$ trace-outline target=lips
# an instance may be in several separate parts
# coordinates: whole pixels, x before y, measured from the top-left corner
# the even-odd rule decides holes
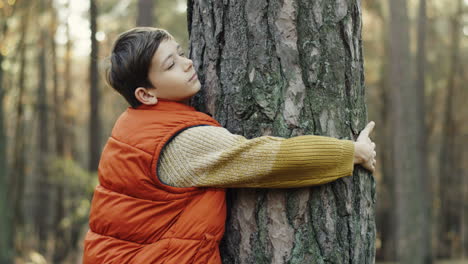
[[[195,72],[189,80],[189,82],[197,78],[197,74]]]

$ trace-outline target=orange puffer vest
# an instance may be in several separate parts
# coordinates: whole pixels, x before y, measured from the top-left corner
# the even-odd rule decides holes
[[[135,109],[129,107],[118,119],[104,148],[98,168],[99,184],[94,191],[89,220],[89,230],[85,237],[83,263],[88,264],[114,263],[119,264],[129,263],[142,264],[159,263],[163,264],[210,263],[221,263],[218,245],[224,233],[226,214],[225,190],[218,188],[177,188],[160,183],[157,174],[158,161],[162,150],[171,139],[184,129],[199,125],[220,126],[214,119],[184,104],[168,101],[160,101],[154,106],[143,105]]]

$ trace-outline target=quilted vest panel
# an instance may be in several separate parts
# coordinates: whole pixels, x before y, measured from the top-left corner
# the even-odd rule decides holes
[[[214,119],[184,104],[168,101],[160,101],[154,106],[143,105],[135,109],[129,107],[117,120],[102,153],[98,169],[99,184],[95,189],[89,217],[89,229],[84,242],[84,250],[83,263],[164,263],[168,264],[197,263],[221,263],[218,246],[223,235],[226,216],[225,189],[216,188],[179,188],[166,185],[159,180],[157,173],[159,157],[165,145],[180,132],[187,128],[200,125],[220,126]]]

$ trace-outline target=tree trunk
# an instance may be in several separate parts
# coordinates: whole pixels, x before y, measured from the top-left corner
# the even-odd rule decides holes
[[[90,152],[89,167],[89,171],[96,171],[98,167],[100,156],[100,148],[101,150],[100,137],[101,131],[99,106],[100,100],[99,82],[98,65],[98,43],[96,38],[97,26],[97,17],[98,13],[96,0],[90,0],[90,18],[91,40],[90,70],[89,77],[90,75],[90,102],[89,137],[89,148]]]
[[[422,91],[413,87],[411,71],[411,63],[409,47],[409,25],[406,4],[406,0],[390,0],[390,74],[389,79],[393,92],[391,96],[392,123],[394,143],[393,148],[393,159],[396,194],[396,213],[397,259],[403,264],[409,263],[413,264],[426,263],[429,259],[429,249],[426,242],[428,229],[428,205],[426,197],[425,182],[429,181],[425,174],[426,169],[423,157],[425,153],[424,147],[425,133]]]
[[[12,228],[11,209],[7,197],[8,186],[7,185],[8,181],[7,178],[8,174],[6,157],[7,158],[6,151],[7,147],[5,122],[4,115],[4,100],[5,88],[3,80],[3,70],[1,66],[5,57],[3,55],[0,51],[0,263],[8,263],[12,262],[13,256],[13,249],[12,236],[11,232]],[[2,36],[5,36],[7,29],[7,25],[6,21],[2,21]]]
[[[462,223],[461,230],[462,235],[461,242],[462,253],[461,258],[464,259],[468,258],[468,191],[468,133],[464,133],[459,135],[459,140],[456,142],[462,142],[458,146],[459,167],[462,180],[461,187],[462,185],[462,193],[459,200],[464,201],[460,204],[461,208],[460,222]],[[468,99],[468,91],[465,86],[459,84],[460,93],[460,102],[462,103],[460,107],[463,108]],[[468,83],[468,64],[463,62],[461,69],[461,75],[460,82],[461,84]],[[468,111],[464,111],[461,120],[467,120]]]
[[[64,136],[64,152],[65,158],[71,158],[78,156],[73,154],[77,152],[74,145],[75,140],[74,133],[74,117],[72,112],[71,103],[73,103],[73,88],[72,73],[73,43],[70,32],[70,25],[68,20],[65,25],[66,29],[66,33],[67,41],[65,47],[64,70],[64,96],[63,100]],[[71,0],[68,0],[67,5],[67,9],[70,14],[70,9],[69,5]]]
[[[72,49],[73,44],[70,34],[70,26],[68,20],[65,24],[67,40],[65,47],[64,68],[64,87],[62,103],[63,139],[63,153],[62,158],[65,160],[74,160],[77,152],[75,145],[74,128],[74,116],[72,108],[73,98],[72,63],[73,54]],[[68,226],[58,225],[55,231],[56,240],[53,259],[54,263],[63,263],[65,259],[75,251],[78,247],[72,240],[75,231],[83,226],[76,227],[75,221],[71,221]],[[76,202],[65,204],[64,201],[77,201],[80,199],[73,190],[73,182],[68,175],[60,175],[60,186],[57,190],[57,200],[62,200],[62,202],[57,201],[56,205],[57,215],[56,223],[66,217],[73,219],[72,211],[76,210]],[[70,10],[68,1],[66,8]]]
[[[11,191],[10,187],[11,179],[9,176],[10,170],[9,172],[7,149],[7,138],[4,101],[7,86],[4,81],[4,73],[2,65],[5,58],[4,54],[0,51],[0,263],[13,263],[15,254],[14,245],[14,229],[15,225],[14,218],[14,201],[11,200]],[[10,11],[8,12],[2,12],[5,16],[0,17],[0,46],[6,45],[5,44],[7,33],[9,29],[8,25],[10,19],[14,18],[15,12],[20,4],[12,2],[10,5],[5,5],[3,11]]]
[[[35,188],[36,198],[35,197],[34,219],[39,238],[39,252],[42,254],[46,253],[46,247],[48,235],[47,224],[49,216],[49,196],[48,157],[49,153],[48,114],[47,77],[46,70],[47,72],[46,48],[47,34],[46,29],[41,28],[39,32],[39,52],[37,60],[39,72],[38,81],[37,109],[38,117],[38,138],[37,169],[37,184]]]
[[[188,1],[190,53],[203,86],[202,90],[192,101],[202,111],[210,113],[225,127],[233,133],[240,134],[250,138],[265,135],[288,137],[306,134],[320,135],[353,140],[367,123],[366,113],[361,36],[361,12],[360,1],[305,1],[255,1],[251,0],[235,1]],[[375,181],[371,174],[360,167],[355,167],[354,174],[325,185],[308,188],[292,189],[231,189],[228,194],[229,219],[226,225],[226,234],[221,246],[223,263],[374,263],[375,253]]]
[[[26,72],[27,63],[26,52],[26,47],[29,24],[29,7],[26,7],[24,15],[25,19],[22,21],[21,30],[21,34],[19,46],[19,61],[18,92],[16,108],[15,133],[13,152],[13,164],[11,174],[9,198],[13,205],[13,219],[14,227],[12,231],[15,236],[18,230],[24,227],[23,204],[25,181],[26,170],[25,165],[26,156],[25,158],[26,149],[25,151],[26,142],[24,116],[24,103],[25,85],[27,77]]]
[[[64,181],[65,175],[62,173],[58,175],[54,175],[54,179],[53,183],[55,198],[52,205],[54,211],[53,218],[53,227],[54,225],[53,236],[54,247],[53,254],[53,263],[62,263],[67,255],[68,251],[67,237],[67,230],[62,227],[61,223],[65,216],[65,195],[66,187]],[[54,36],[50,38],[52,59],[51,57],[53,80],[54,118],[55,140],[55,156],[59,159],[64,159],[65,155],[65,134],[64,130],[65,124],[62,111],[64,109],[65,101],[61,87],[64,87],[59,84],[57,60],[57,47]],[[49,7],[52,13],[51,18],[51,23],[50,27],[51,33],[51,37],[55,35],[57,30],[58,24],[57,12],[51,2]]]
[[[452,17],[452,21],[450,66],[444,105],[441,136],[440,163],[440,174],[441,180],[439,185],[440,197],[442,206],[440,210],[439,219],[439,225],[440,249],[439,256],[444,257],[456,257],[460,250],[459,239],[460,241],[460,227],[462,223],[459,222],[460,208],[459,204],[462,200],[460,198],[462,193],[461,184],[461,175],[455,171],[457,157],[455,152],[456,146],[456,131],[454,102],[455,98],[454,93],[459,65],[460,49],[461,25],[461,21],[463,9],[463,0],[458,0],[456,14]]]
[[[57,47],[54,36],[55,36],[58,27],[58,23],[57,12],[51,3],[50,7],[52,14],[50,29],[51,29],[51,36],[50,41],[51,47],[52,77],[54,108],[53,107],[54,113],[55,145],[55,152],[58,157],[63,157],[65,149],[64,148],[64,137],[63,126],[64,124],[62,115],[63,101],[62,91],[60,90],[59,79],[58,67],[57,62]]]
[[[137,23],[136,21],[137,26],[153,26],[154,24],[153,20],[154,2],[153,0],[138,0],[138,6]]]
[[[377,229],[380,233],[380,237],[381,241],[380,250],[377,250],[377,260],[384,261],[394,261],[396,257],[396,240],[395,232],[396,228],[395,224],[396,220],[395,215],[395,182],[392,163],[392,147],[393,143],[392,134],[391,121],[390,117],[392,110],[390,107],[390,95],[392,91],[389,84],[389,80],[387,73],[389,70],[389,62],[388,45],[389,39],[387,26],[388,20],[384,7],[386,3],[378,1],[372,1],[375,10],[382,22],[381,34],[381,42],[384,47],[381,60],[382,64],[380,70],[380,93],[381,103],[379,117],[380,122],[379,129],[379,133],[376,133],[376,143],[379,149],[385,151],[377,151],[379,164],[377,165],[381,168],[382,178],[380,188],[380,202],[377,206]]]
[[[421,195],[420,199],[422,208],[420,218],[422,222],[418,223],[419,228],[422,232],[420,239],[421,249],[421,263],[428,264],[432,264],[435,256],[432,250],[432,206],[433,197],[432,192],[432,179],[429,175],[428,170],[428,125],[426,121],[425,83],[426,69],[426,24],[427,20],[426,7],[426,0],[420,0],[419,3],[417,48],[418,46],[417,59],[417,63],[415,89],[414,98],[407,98],[414,103],[406,106],[414,108],[415,114],[416,135],[412,136],[414,140],[418,140],[418,149],[414,150],[414,154],[420,157],[416,166],[420,166],[418,183],[422,188],[418,188],[419,194],[413,193],[413,195]]]

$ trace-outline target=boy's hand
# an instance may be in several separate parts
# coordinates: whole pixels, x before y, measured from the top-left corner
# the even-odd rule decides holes
[[[369,137],[369,134],[372,132],[376,122],[370,121],[367,125],[361,132],[357,139],[354,143],[355,147],[354,164],[360,164],[367,169],[373,173],[375,170],[375,166],[376,162],[375,157],[376,157],[375,144]]]

